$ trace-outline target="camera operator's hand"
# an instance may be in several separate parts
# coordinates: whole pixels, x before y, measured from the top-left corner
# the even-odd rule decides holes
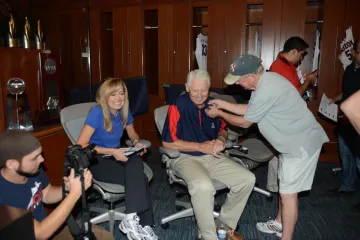
[[[112,154],[117,161],[127,162],[128,158],[124,155],[124,151],[125,152],[129,150],[129,148],[121,148],[117,149],[114,149],[113,153]]]
[[[144,151],[140,153],[137,154],[140,156],[141,156],[147,152],[146,148],[143,146],[145,145],[139,142],[138,142],[133,146],[136,147],[144,147]]]
[[[82,193],[80,178],[81,177],[75,177],[74,169],[71,169],[70,174],[68,177],[64,177],[64,183],[70,194],[72,193],[76,194],[80,196]],[[87,169],[85,169],[84,172],[84,180],[85,190],[86,190],[91,186],[92,182],[92,176],[91,172]]]

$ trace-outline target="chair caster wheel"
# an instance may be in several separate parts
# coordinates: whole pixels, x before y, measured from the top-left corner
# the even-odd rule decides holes
[[[179,211],[181,211],[185,208],[181,206],[180,206],[176,206],[176,210]]]
[[[219,205],[215,205],[214,208],[215,213],[216,212],[220,212],[221,208],[221,206]]]
[[[166,230],[167,229],[169,228],[169,223],[164,223],[166,224],[161,224],[161,228]]]

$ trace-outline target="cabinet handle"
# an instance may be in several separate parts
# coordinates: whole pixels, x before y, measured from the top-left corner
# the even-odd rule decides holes
[[[132,45],[132,41],[131,43],[132,38],[132,34],[130,30],[130,39],[129,43],[130,53],[129,57],[130,57],[129,63],[130,61],[130,72],[132,72],[132,47],[131,49]]]
[[[79,40],[80,46],[80,64],[81,72],[83,72],[82,56],[82,48],[81,37],[81,35],[79,39],[80,41]]]
[[[227,65],[230,65],[230,58],[229,60],[230,56],[230,36],[228,36],[227,47],[228,55],[227,60],[228,58]]]
[[[276,31],[274,27],[274,37],[273,50],[273,60],[275,60],[275,49],[276,35]]]
[[[333,64],[333,72],[335,72],[336,65],[337,47],[338,33],[338,24],[337,27],[335,42],[335,51],[334,55],[335,53]]]
[[[170,54],[169,49],[170,45],[169,38],[169,32],[167,32],[167,41],[168,39],[167,44],[167,59],[168,73],[169,73],[170,64],[169,63],[170,55],[169,57]]]
[[[124,44],[123,33],[121,36],[121,63],[122,73],[124,70]]]
[[[218,57],[218,72],[220,72],[220,63],[219,59],[220,53],[220,37],[218,33],[218,55],[217,53]]]
[[[177,31],[176,42],[176,51],[177,53],[176,60],[177,58],[176,62],[176,66],[177,70],[175,71],[179,72],[179,63],[178,65],[179,60],[179,56],[178,41],[179,34]]]

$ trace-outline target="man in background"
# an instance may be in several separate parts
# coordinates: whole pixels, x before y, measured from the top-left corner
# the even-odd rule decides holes
[[[282,51],[278,55],[276,60],[272,64],[270,68],[270,72],[275,72],[287,79],[298,91],[303,98],[307,98],[306,92],[309,87],[315,83],[316,79],[316,71],[312,73],[308,73],[302,74],[299,68],[299,66],[306,55],[306,51],[309,46],[302,38],[298,37],[290,37],[285,43]],[[275,156],[270,162],[269,160],[268,169],[267,189],[272,192],[278,192],[278,178],[277,174],[278,164],[278,158]]]
[[[359,151],[360,137],[349,121],[348,116],[352,117],[354,122],[353,114],[349,112],[348,108],[346,107],[349,103],[349,101],[344,107],[350,115],[345,116],[343,112],[339,112],[339,117],[337,125],[338,137],[339,151],[342,162],[342,171],[340,181],[340,187],[328,190],[327,193],[330,196],[354,196],[355,184],[358,175],[356,166],[360,164]],[[354,43],[352,51],[353,62],[345,69],[343,77],[342,92],[330,99],[330,103],[344,102],[353,94],[360,90],[360,43],[357,39]],[[356,94],[350,101],[350,106],[356,97]],[[360,209],[360,204],[358,204],[358,208]]]

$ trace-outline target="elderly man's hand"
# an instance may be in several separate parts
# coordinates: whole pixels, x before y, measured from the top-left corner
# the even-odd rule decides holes
[[[224,142],[218,139],[216,139],[215,142],[213,149],[213,153],[215,154],[219,154],[218,153],[223,151],[225,149],[225,145]]]
[[[209,106],[206,110],[205,108],[205,111],[208,116],[212,118],[218,117],[220,113],[220,110],[217,108],[213,106]]]
[[[215,153],[214,152],[216,140],[211,140],[213,141],[206,141],[202,143],[201,144],[200,151],[204,153],[204,154],[211,155],[217,158],[220,158],[220,156]]]
[[[222,109],[223,107],[223,103],[224,105],[225,101],[218,99],[213,99],[209,101],[209,104],[212,105],[218,109]]]

